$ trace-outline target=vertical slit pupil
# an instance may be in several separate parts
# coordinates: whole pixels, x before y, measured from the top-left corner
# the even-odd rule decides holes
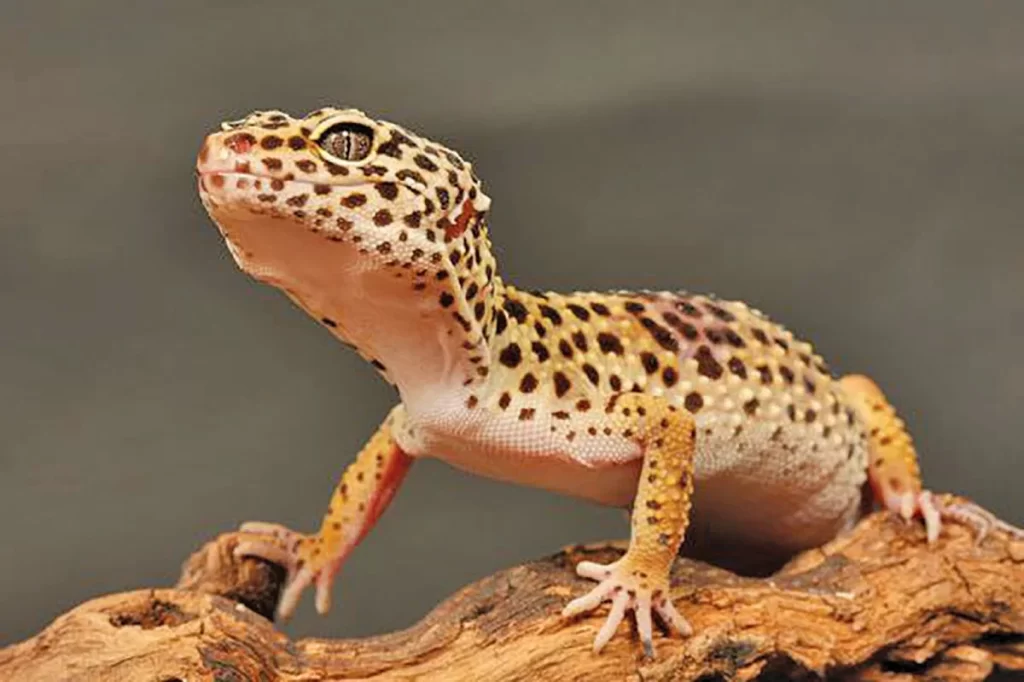
[[[348,161],[358,161],[366,158],[370,152],[373,140],[373,132],[369,127],[355,123],[339,123],[328,128],[318,139],[317,144],[333,157]]]

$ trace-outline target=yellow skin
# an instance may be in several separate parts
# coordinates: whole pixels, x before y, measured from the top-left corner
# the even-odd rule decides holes
[[[611,611],[594,641],[599,651],[631,609],[645,652],[653,656],[652,613],[678,634],[692,630],[668,597],[668,574],[692,518],[712,519],[717,543],[788,553],[821,544],[844,530],[859,516],[867,483],[878,501],[907,519],[920,514],[934,542],[943,516],[1021,534],[972,504],[939,506],[921,485],[914,448],[904,426],[873,381],[858,375],[835,380],[811,346],[741,302],[674,292],[529,293],[503,282],[490,248],[486,216],[490,205],[470,164],[448,148],[352,109],[326,108],[297,119],[276,111],[255,113],[208,136],[197,159],[200,196],[242,270],[280,289],[341,341],[355,348],[398,390],[401,400],[341,478],[318,533],[306,535],[269,523],[244,524],[253,535],[237,551],[283,564],[290,574],[278,611],[287,618],[306,587],[315,584],[318,611],[329,609],[331,584],[343,560],[381,515],[414,459],[432,455],[468,471],[624,507],[632,505],[632,538],[626,555],[608,567],[582,562],[576,571],[599,585],[564,608],[569,617],[611,602]]]

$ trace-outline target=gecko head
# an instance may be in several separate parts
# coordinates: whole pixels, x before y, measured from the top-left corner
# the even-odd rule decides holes
[[[394,124],[374,119],[355,109],[323,108],[299,119],[278,111],[256,112],[240,120],[221,124],[222,129],[207,136],[197,159],[199,193],[204,206],[217,224],[240,268],[259,278],[283,287],[293,272],[323,268],[346,268],[361,271],[390,271],[419,290],[451,264],[453,252],[468,253],[482,230],[489,203],[470,165],[456,153]]]

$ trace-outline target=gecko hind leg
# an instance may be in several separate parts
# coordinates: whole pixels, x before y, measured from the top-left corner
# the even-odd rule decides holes
[[[966,501],[943,502],[935,497],[931,491],[923,489],[916,450],[904,423],[876,384],[865,375],[847,375],[840,380],[841,387],[847,394],[868,431],[869,445],[868,479],[875,498],[886,508],[908,522],[917,516],[923,519],[929,544],[936,543],[945,520],[955,521],[972,529],[979,544],[993,528],[1003,531],[1017,538],[1024,538],[1024,531],[1009,524],[975,503]]]

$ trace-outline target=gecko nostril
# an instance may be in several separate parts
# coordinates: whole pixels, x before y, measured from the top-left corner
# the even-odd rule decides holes
[[[254,136],[248,133],[237,133],[226,138],[224,142],[225,146],[234,152],[240,154],[248,153],[256,144],[256,140]]]

